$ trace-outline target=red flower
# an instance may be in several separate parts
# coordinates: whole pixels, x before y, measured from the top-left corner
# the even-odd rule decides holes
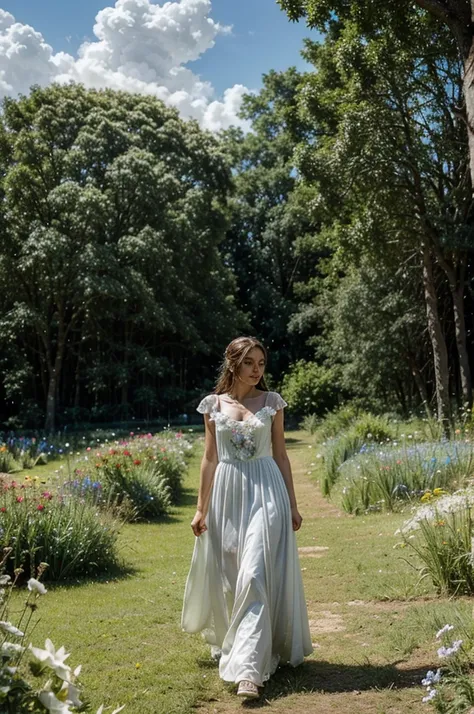
[[[40,511],[44,510],[45,506],[43,504],[39,504],[37,507],[37,510]]]
[[[1,512],[5,513],[7,511],[6,507],[1,507],[0,510]]]
[[[141,460],[137,459],[133,461],[134,465],[139,465],[141,464]]]
[[[124,450],[123,453],[124,456],[131,456],[131,454],[128,450]]]
[[[18,496],[17,498],[16,496],[16,500],[19,504],[20,503],[24,501],[24,497],[20,496]]]
[[[53,495],[49,492],[46,491],[41,494],[45,499],[50,500],[53,498]]]

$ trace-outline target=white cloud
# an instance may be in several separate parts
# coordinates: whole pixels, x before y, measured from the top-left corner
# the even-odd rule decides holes
[[[79,49],[77,57],[62,52],[56,53],[32,27],[18,23],[10,13],[0,9],[0,96],[27,93],[32,84],[46,85],[54,81],[64,82],[77,81],[88,87],[117,89],[143,93],[156,96],[178,109],[182,116],[196,118],[202,126],[214,131],[235,124],[248,128],[246,123],[237,117],[243,95],[250,90],[239,84],[226,90],[222,101],[215,99],[212,84],[202,80],[186,66],[214,46],[216,36],[230,33],[230,28],[221,25],[210,18],[211,0],[177,0],[160,5],[154,4],[149,0],[117,0],[114,7],[107,7],[98,13],[93,30],[96,40],[84,43]]]

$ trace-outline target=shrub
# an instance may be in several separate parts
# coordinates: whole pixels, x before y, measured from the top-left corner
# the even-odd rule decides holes
[[[324,439],[336,438],[340,433],[348,430],[361,414],[360,410],[356,405],[348,404],[335,411],[329,413],[325,416],[318,429],[318,436]]]
[[[322,415],[336,406],[339,393],[335,370],[313,363],[302,360],[292,365],[282,382],[282,394],[287,402],[292,413],[300,417],[310,414]]]
[[[104,453],[100,451],[95,454],[95,466],[88,463],[75,470],[75,477],[69,484],[81,493],[86,493],[96,484],[100,484],[101,496],[97,502],[126,506],[130,517],[135,518],[161,517],[168,512],[172,504],[178,502],[182,491],[182,483],[187,466],[186,461],[187,456],[192,450],[192,446],[179,431],[176,435],[168,432],[155,437],[150,434],[144,435],[125,441],[117,442]]]
[[[445,495],[419,507],[413,517],[404,523],[397,533],[401,533],[404,539],[403,544],[408,546],[415,552],[422,563],[420,570],[423,577],[429,577],[439,593],[449,595],[474,594],[474,568],[472,547],[474,535],[473,517],[474,501],[474,490],[463,490],[451,495]]]
[[[116,500],[118,505],[130,503],[133,508],[130,512],[131,519],[134,520],[141,517],[160,517],[167,513],[171,505],[170,489],[165,478],[161,473],[153,461],[144,462],[139,464],[124,460],[118,462],[104,457],[101,463],[96,470],[97,475],[101,478],[104,492]]]
[[[15,568],[22,567],[27,575],[34,574],[37,562],[48,562],[47,576],[52,580],[81,576],[94,576],[112,571],[118,565],[117,540],[120,524],[109,510],[98,508],[86,500],[69,495],[55,494],[41,490],[34,485],[19,484],[3,480],[0,484],[0,547],[12,549],[7,564],[8,571],[12,573]]]

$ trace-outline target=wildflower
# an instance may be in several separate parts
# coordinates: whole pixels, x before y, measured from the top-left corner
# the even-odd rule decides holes
[[[435,689],[430,689],[427,695],[421,699],[424,704],[430,701],[436,696],[437,692],[437,690]]]
[[[0,512],[5,513],[7,511],[6,507],[1,507],[0,510]]]
[[[139,465],[141,464],[141,460],[137,459],[136,459],[133,461],[134,465]]]
[[[43,584],[39,581],[34,578],[30,578],[27,584],[28,588],[31,592],[35,592],[41,595],[43,595],[47,593],[47,591]]]
[[[425,678],[422,681],[422,685],[425,686],[429,686],[440,681],[441,677],[441,671],[438,667],[436,673],[435,673],[431,670],[428,671]]]
[[[45,507],[43,504],[39,504],[37,507],[38,512],[39,511],[43,511]]]
[[[17,497],[16,498],[16,502],[20,503],[24,501],[24,497],[20,496],[19,496]]]
[[[7,633],[20,637],[24,637],[24,633],[17,628],[9,622],[4,621],[0,621],[0,629]]]
[[[1,646],[0,652],[3,657],[11,658],[15,657],[23,652],[25,648],[19,644],[13,643],[6,641]]]
[[[449,657],[458,652],[462,644],[463,640],[457,640],[453,642],[452,647],[442,647],[438,649],[437,653],[440,658]]]
[[[35,658],[39,660],[43,664],[53,669],[57,676],[65,681],[70,681],[71,672],[71,668],[65,664],[65,660],[69,657],[69,654],[65,652],[64,646],[56,650],[51,640],[48,638],[45,643],[45,649],[35,648],[30,644],[29,648]]]
[[[55,693],[49,690],[45,690],[38,694],[38,698],[41,703],[52,714],[72,714],[71,710],[69,707],[70,703],[67,701],[62,701],[56,697]]]
[[[439,639],[444,634],[454,629],[454,626],[452,625],[447,624],[439,630],[436,634],[436,639]]]

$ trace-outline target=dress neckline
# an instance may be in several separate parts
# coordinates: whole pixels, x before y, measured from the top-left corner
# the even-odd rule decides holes
[[[233,418],[229,415],[222,411],[221,407],[220,396],[229,396],[227,395],[217,395],[217,402],[218,408],[217,412],[230,421],[239,424],[241,424],[259,417],[256,416],[263,411],[268,408],[267,402],[269,392],[262,392],[263,396],[265,394],[264,405],[254,413],[249,410],[250,416],[245,419],[238,420]],[[249,398],[252,400],[261,399],[262,395],[258,395],[257,397]]]

